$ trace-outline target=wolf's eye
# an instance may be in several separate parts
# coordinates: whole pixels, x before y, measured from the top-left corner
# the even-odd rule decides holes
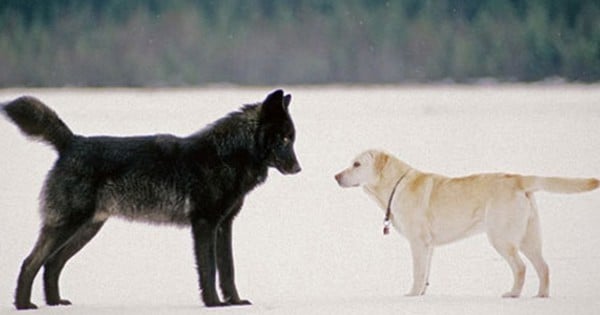
[[[292,140],[288,137],[284,137],[282,140],[282,142],[284,145],[288,145],[291,141]]]
[[[354,168],[357,168],[361,166],[360,162],[354,162],[353,165]]]

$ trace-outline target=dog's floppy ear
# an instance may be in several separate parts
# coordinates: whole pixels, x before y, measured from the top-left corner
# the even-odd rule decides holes
[[[266,118],[270,118],[277,117],[286,112],[287,105],[285,105],[286,98],[288,101],[288,105],[291,98],[284,97],[284,91],[280,89],[269,94],[263,102],[261,112],[262,117]]]
[[[374,167],[376,171],[378,174],[382,173],[389,160],[389,156],[386,154],[382,152],[377,152],[374,157]]]

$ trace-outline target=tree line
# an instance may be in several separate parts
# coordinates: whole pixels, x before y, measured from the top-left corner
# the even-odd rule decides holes
[[[349,0],[345,1],[323,0],[278,1],[274,0],[163,1],[159,0],[0,0],[0,87],[17,86],[189,86],[223,82],[254,85],[266,84],[381,83],[430,82],[443,80],[470,82],[484,77],[501,81],[536,81],[551,77],[560,77],[570,81],[591,82],[600,80],[600,2],[593,0],[407,0],[401,1]]]

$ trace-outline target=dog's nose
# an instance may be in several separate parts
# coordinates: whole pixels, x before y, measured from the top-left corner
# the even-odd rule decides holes
[[[338,183],[339,185],[342,175],[342,173],[339,173],[334,176],[335,179]]]

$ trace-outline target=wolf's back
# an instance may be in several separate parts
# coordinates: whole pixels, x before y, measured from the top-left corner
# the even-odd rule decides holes
[[[41,140],[53,145],[59,153],[63,152],[69,146],[75,136],[71,131],[55,112],[36,98],[28,96],[24,96],[2,105],[1,109],[21,130],[26,135],[38,140]]]

